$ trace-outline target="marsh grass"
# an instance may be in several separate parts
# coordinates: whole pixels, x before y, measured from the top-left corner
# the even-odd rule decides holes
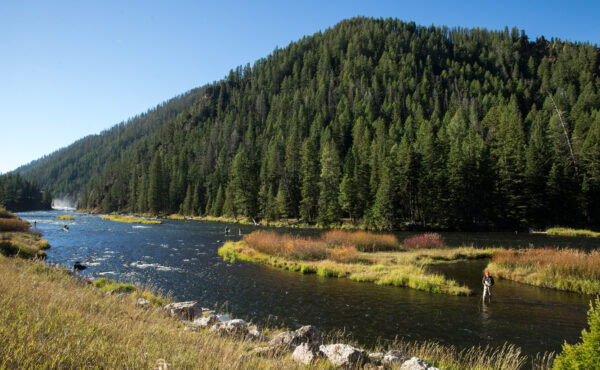
[[[46,256],[45,249],[51,248],[50,247],[49,243],[45,240],[41,238],[39,234],[35,233],[21,232],[2,232],[0,235],[0,254],[11,256],[19,256],[25,258],[32,258],[36,257],[43,258]]]
[[[402,246],[412,249],[424,249],[439,248],[443,248],[446,244],[443,238],[440,234],[436,233],[426,233],[424,234],[416,235],[403,240],[402,242]]]
[[[4,232],[15,231],[25,232],[29,230],[31,226],[28,222],[17,218],[0,218],[0,232]]]
[[[498,277],[538,286],[588,294],[598,294],[600,290],[600,251],[596,250],[589,252],[573,249],[538,248],[536,249],[516,250],[512,249],[500,251],[494,254],[487,268]]]
[[[145,218],[132,216],[106,215],[108,216],[102,216],[103,221],[104,220],[108,220],[117,222],[128,223],[151,224],[162,224],[162,221],[158,220],[150,220]]]
[[[555,228],[550,228],[545,231],[549,235],[557,236],[578,237],[600,237],[600,232],[597,232],[585,229],[576,229],[560,227],[553,227]]]
[[[327,245],[322,241],[311,238],[303,238],[295,236],[268,231],[258,231],[244,236],[243,240],[252,248],[260,252],[271,255],[300,260],[317,260],[327,258]]]
[[[353,246],[358,250],[364,252],[370,252],[394,250],[398,250],[400,246],[396,237],[390,234],[379,234],[363,231],[356,231],[332,230],[322,234],[321,238],[328,245],[333,247],[338,246]]]
[[[74,216],[72,215],[60,215],[55,217],[58,219],[67,220],[74,220]]]
[[[232,262],[239,260],[268,265],[291,271],[305,273],[315,273],[320,276],[344,278],[359,282],[368,282],[380,285],[389,285],[407,287],[429,292],[457,295],[469,295],[473,293],[468,287],[460,285],[456,282],[441,275],[432,273],[427,266],[431,264],[481,258],[491,256],[496,249],[484,250],[466,247],[453,250],[441,249],[369,253],[363,252],[338,252],[353,256],[347,260],[335,260],[331,258],[315,260],[299,260],[272,253],[272,249],[258,250],[244,240],[239,242],[228,242],[219,249],[218,253],[225,260]],[[329,256],[335,249],[329,249]]]

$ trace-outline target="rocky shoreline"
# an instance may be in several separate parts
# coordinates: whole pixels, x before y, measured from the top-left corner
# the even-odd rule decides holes
[[[184,330],[195,332],[202,330],[207,330],[215,335],[232,336],[255,343],[255,347],[248,352],[248,356],[283,356],[291,353],[291,358],[298,363],[309,365],[319,359],[327,359],[333,366],[347,368],[388,369],[393,367],[405,370],[437,370],[419,357],[408,358],[399,350],[390,350],[386,352],[369,352],[351,345],[342,343],[325,343],[323,336],[317,328],[311,325],[304,326],[294,331],[285,331],[271,338],[263,334],[259,327],[240,319],[233,319],[226,315],[218,314],[214,311],[203,307],[198,301],[187,301],[168,304],[162,308],[169,316],[182,320],[185,324]],[[140,308],[151,308],[150,302],[140,297],[137,304]]]

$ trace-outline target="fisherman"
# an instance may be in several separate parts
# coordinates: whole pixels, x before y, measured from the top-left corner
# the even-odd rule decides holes
[[[494,284],[494,280],[492,276],[490,274],[488,270],[486,270],[482,282],[484,288],[483,293],[483,299],[484,303],[487,295],[488,301],[491,302],[492,288]]]
[[[228,226],[226,226],[225,229],[225,235],[229,235],[230,234],[230,230]]]
[[[34,221],[34,229],[37,229],[37,221]]]

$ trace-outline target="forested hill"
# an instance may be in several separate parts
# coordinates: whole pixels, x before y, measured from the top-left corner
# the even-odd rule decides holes
[[[81,195],[81,207],[107,211],[225,215],[241,215],[270,219],[289,217],[329,225],[346,216],[384,230],[415,223],[432,227],[513,229],[558,224],[600,225],[600,60],[598,46],[543,38],[531,40],[520,30],[452,29],[420,26],[391,19],[354,18],[291,44],[250,66],[233,69],[226,78],[206,87],[201,98],[174,119],[134,145],[96,177]]]
[[[75,198],[80,191],[87,185],[91,178],[99,176],[106,167],[128,154],[136,143],[155,131],[162,125],[172,120],[183,111],[191,106],[193,102],[203,94],[203,88],[197,88],[173,98],[125,122],[120,123],[97,135],[91,135],[81,139],[72,144],[49,155],[18,168],[14,172],[21,174],[28,179],[35,179],[42,188],[60,196],[71,196]],[[86,117],[80,117],[83,125],[86,121]]]

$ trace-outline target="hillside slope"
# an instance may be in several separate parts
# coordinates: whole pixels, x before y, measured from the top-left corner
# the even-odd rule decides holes
[[[555,224],[600,225],[600,62],[598,46],[540,38],[531,42],[523,31],[423,27],[393,19],[354,18],[282,48],[256,63],[232,70],[228,77],[205,88],[205,94],[181,114],[123,151],[117,146],[110,151],[121,154],[92,179],[82,194],[80,205],[89,209],[160,214],[170,213],[245,216],[275,220],[286,217],[329,225],[346,216],[377,229],[391,229],[413,224],[441,228],[491,228],[511,230]],[[47,178],[68,178],[68,169]],[[71,181],[82,184],[80,175],[70,171]]]

